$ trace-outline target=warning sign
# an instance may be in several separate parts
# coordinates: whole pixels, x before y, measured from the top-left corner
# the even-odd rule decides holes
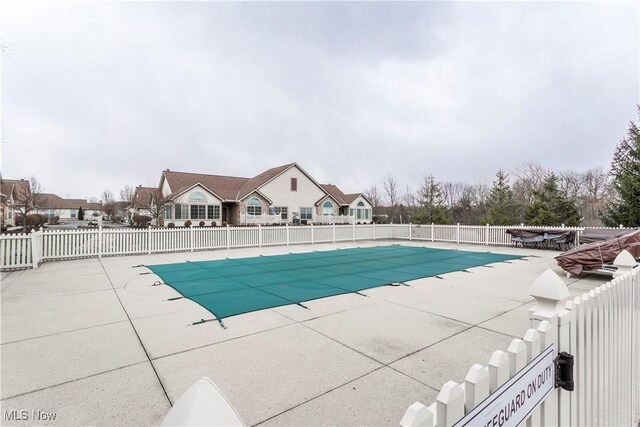
[[[545,399],[554,390],[555,380],[555,346],[551,345],[537,357],[457,423],[454,426],[468,426],[501,427],[516,426],[522,423]]]

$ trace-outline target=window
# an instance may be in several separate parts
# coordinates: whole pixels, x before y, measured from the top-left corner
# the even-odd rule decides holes
[[[357,213],[356,217],[357,219],[361,219],[363,218],[362,214],[363,216],[363,209],[356,209]]]
[[[205,205],[191,205],[190,208],[190,219],[205,219]]]
[[[365,212],[365,219],[371,219],[371,211],[370,209],[366,209]]]
[[[333,215],[333,205],[330,201],[326,201],[323,205],[323,215]]]
[[[220,205],[208,205],[207,208],[207,219],[214,219],[216,220],[220,219]]]
[[[260,202],[257,198],[253,198],[248,200],[247,205],[247,215],[261,215],[262,213],[262,207]]]
[[[70,213],[70,217],[72,218],[76,218],[77,216],[77,211],[73,210]]]
[[[181,206],[183,205],[176,204],[175,207],[175,219],[179,220],[183,218],[182,215],[181,210]]]
[[[363,202],[361,201],[359,202],[358,202],[357,206],[359,207],[363,207],[365,206]]]
[[[269,212],[270,215],[280,215],[281,219],[286,221],[288,218],[288,207],[270,207]]]
[[[199,192],[195,192],[190,195],[189,200],[191,202],[206,202],[206,197],[203,193]]]
[[[164,211],[163,218],[166,219],[172,219],[172,207],[169,205],[165,205],[164,207]]]
[[[349,216],[354,216],[354,209],[349,209]]]
[[[184,205],[176,204],[174,210],[175,216],[173,217],[177,220],[178,220],[185,219],[183,220],[189,219],[189,207],[188,205]]]
[[[300,210],[300,219],[303,220],[312,220],[312,208],[310,207],[301,207]]]
[[[291,191],[297,191],[297,178],[291,178]]]

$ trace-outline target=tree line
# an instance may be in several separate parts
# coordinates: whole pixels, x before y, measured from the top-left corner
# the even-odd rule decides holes
[[[419,188],[413,192],[408,186],[402,187],[392,173],[384,176],[381,186],[373,185],[366,190],[365,194],[373,205],[374,215],[388,215],[388,219],[395,223],[411,222],[415,223],[516,225],[522,223],[535,226],[615,226],[640,227],[640,118],[637,123],[632,121],[626,134],[616,146],[610,170],[600,167],[582,171],[555,171],[533,162],[524,165],[513,171],[498,170],[491,185],[438,181],[432,174],[425,174]]]

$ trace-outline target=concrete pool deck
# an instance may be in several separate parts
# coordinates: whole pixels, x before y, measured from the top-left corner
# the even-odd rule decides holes
[[[397,425],[408,406],[417,400],[429,405],[447,380],[461,381],[473,363],[486,364],[493,350],[506,349],[513,338],[521,338],[528,327],[528,309],[534,306],[528,292],[534,280],[549,267],[561,276],[575,297],[608,281],[607,276],[565,277],[553,258],[558,252],[511,248],[420,242],[402,242],[407,245],[524,255],[528,258],[442,275],[443,279],[427,278],[409,282],[409,286],[387,286],[363,291],[366,296],[347,294],[306,302],[309,311],[295,304],[226,318],[224,330],[216,321],[190,326],[193,321],[213,318],[209,312],[188,299],[166,301],[178,294],[168,286],[152,286],[158,277],[135,265],[243,257],[392,244],[398,241],[308,245],[86,259],[43,263],[38,269],[1,274],[0,392],[2,425],[158,425],[170,407],[191,384],[202,376],[209,376],[227,396],[247,425]]]

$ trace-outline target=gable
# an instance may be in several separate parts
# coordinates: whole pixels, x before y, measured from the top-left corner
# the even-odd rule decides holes
[[[190,188],[178,195],[173,201],[177,204],[218,204],[223,201],[217,196],[201,184],[195,184]]]
[[[355,208],[368,209],[372,209],[372,206],[368,201],[363,195],[359,195],[352,200],[349,206],[349,207],[353,209]],[[358,204],[362,203],[362,205]]]
[[[314,206],[319,199],[327,194],[319,185],[300,168],[296,165],[294,165],[262,186],[259,191],[270,199],[276,204],[286,203],[290,206],[304,206],[309,207]],[[291,189],[291,182],[292,178],[296,178],[297,188],[294,192]]]

